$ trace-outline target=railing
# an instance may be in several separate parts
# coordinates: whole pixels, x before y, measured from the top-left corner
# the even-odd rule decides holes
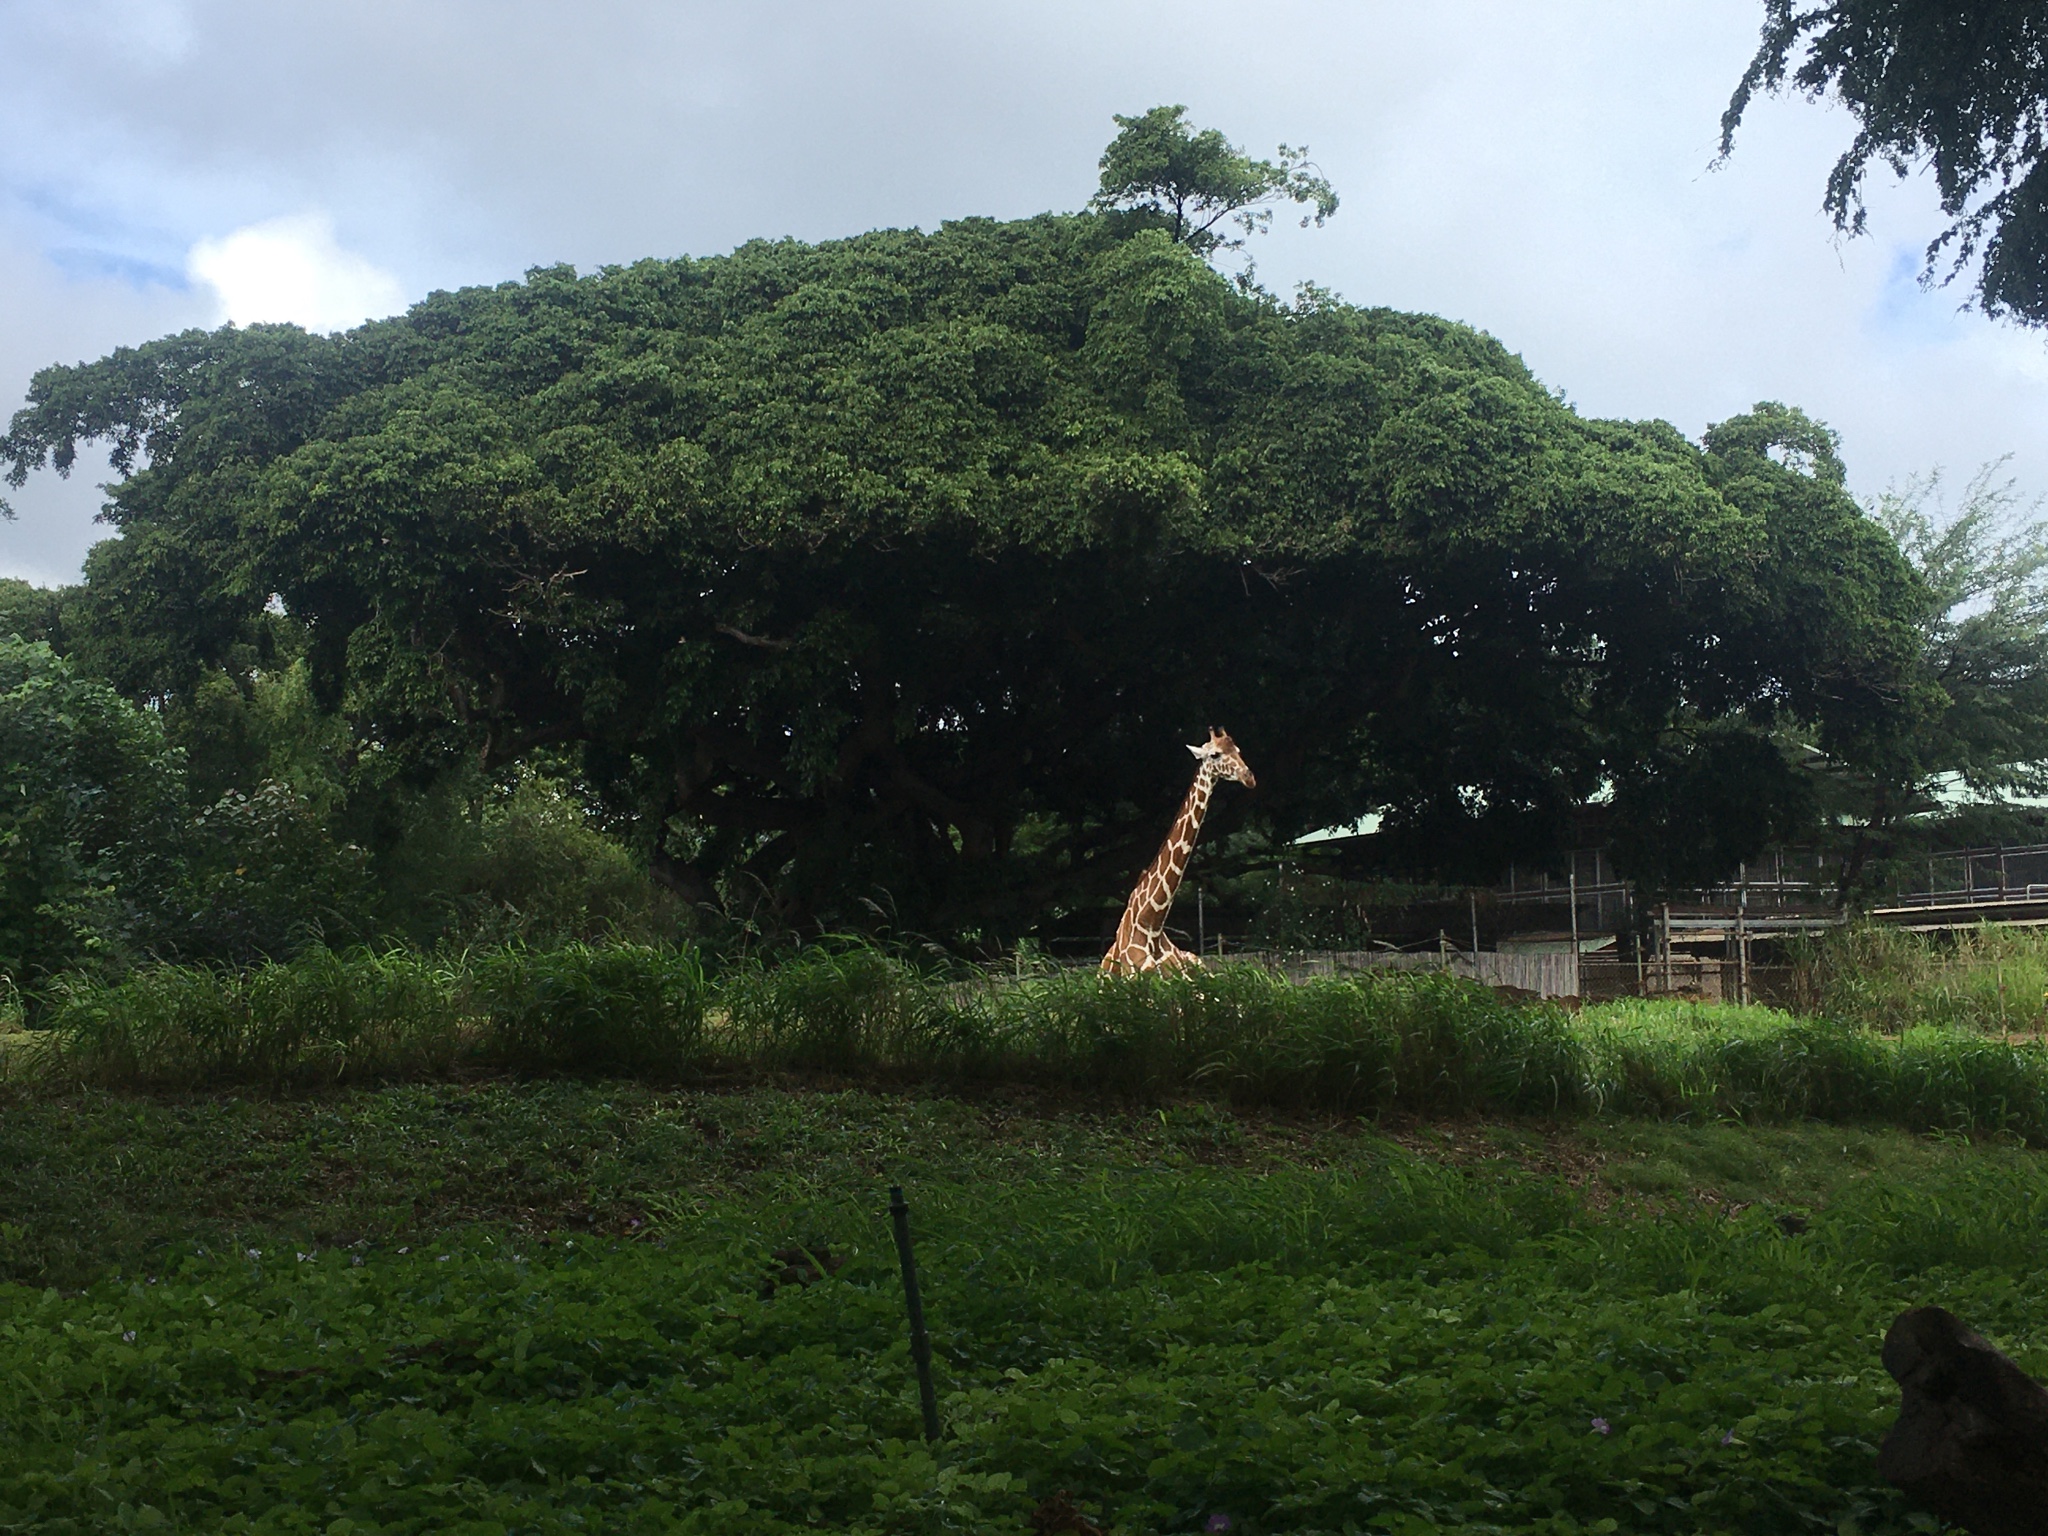
[[[2048,901],[2048,844],[1965,849],[1930,856],[1926,862],[1928,881],[1925,890],[1896,893],[1891,905],[1896,908],[1945,905],[2037,902]]]

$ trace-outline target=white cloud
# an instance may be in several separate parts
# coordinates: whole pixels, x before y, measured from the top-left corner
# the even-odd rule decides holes
[[[87,12],[97,9],[105,19],[102,26],[93,27],[94,32],[106,38],[140,64],[169,66],[187,59],[197,38],[189,4],[182,0],[103,0],[99,7],[85,6]]]
[[[176,66],[190,54],[197,38],[190,0],[17,0],[8,22],[22,35],[59,50],[97,55],[103,60],[110,55],[130,65],[147,68]]]
[[[338,245],[330,216],[316,212],[272,219],[238,229],[220,240],[204,239],[194,244],[186,261],[190,277],[211,287],[219,297],[222,317],[238,324],[291,321],[314,331],[338,330],[402,310],[405,294],[396,276]]]

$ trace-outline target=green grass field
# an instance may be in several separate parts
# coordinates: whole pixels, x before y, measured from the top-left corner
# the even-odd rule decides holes
[[[1858,1126],[1686,1124],[1642,1119],[1295,1118],[1195,1102],[1126,1106],[1069,1095],[665,1090],[622,1082],[490,1081],[272,1096],[15,1095],[0,1118],[0,1528],[25,1530],[1023,1532],[1038,1500],[1062,1487],[1115,1531],[1327,1531],[1900,1532],[1922,1528],[1875,1479],[1871,1456],[1897,1400],[1876,1359],[1882,1328],[1908,1304],[1946,1303],[2039,1373],[2048,1372],[2048,1163],[2019,1145]],[[910,1190],[938,1362],[945,1440],[923,1446],[884,1209],[891,1179]],[[816,1284],[769,1287],[774,1249],[828,1250],[844,1267]]]

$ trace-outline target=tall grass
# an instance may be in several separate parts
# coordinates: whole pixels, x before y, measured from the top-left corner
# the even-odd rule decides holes
[[[1199,973],[1115,977],[1074,970],[969,983],[928,981],[899,960],[871,948],[811,952],[774,968],[753,967],[720,983],[714,1049],[736,1063],[772,1068],[867,1072],[967,1082],[1008,1081],[1146,1099],[1198,1093],[1275,1106],[1357,1113],[1388,1109],[1568,1109],[1579,1099],[1571,1041],[1562,1012],[1505,1005],[1486,988],[1430,973],[1292,984],[1255,966],[1227,966]]]
[[[2037,1042],[2014,1043],[1965,1031],[1922,1026],[1891,1036],[1837,1020],[1795,1018],[1765,1009],[1634,1002],[1590,1010],[1577,1027],[1591,1104],[1610,1112],[1675,1119],[1882,1121],[1917,1130],[2002,1130],[2048,1144],[2048,1048]]]
[[[61,983],[46,1013],[49,1029],[29,1059],[35,1069],[64,1080],[110,1085],[201,1086],[220,1084],[307,1085],[381,1078],[443,1075],[453,1068],[466,1046],[453,972],[411,954],[312,950],[288,962],[269,962],[245,971],[221,967],[161,965],[141,968],[111,986],[77,978]]]
[[[693,950],[660,947],[572,944],[551,950],[508,949],[484,955],[470,967],[463,990],[475,1018],[476,1055],[487,1064],[521,1072],[585,1072],[671,1076],[695,1064],[702,1048],[706,992],[704,968]]]
[[[1955,1028],[1913,1027],[1891,1036],[1848,1020],[1795,1018],[1766,1009],[1642,1002],[1607,1005],[1575,1017],[1554,1006],[1508,1004],[1480,985],[1444,974],[1400,973],[1290,983],[1252,965],[1131,978],[1073,970],[1025,977],[931,978],[875,948],[813,949],[779,966],[742,968],[710,982],[694,952],[653,947],[572,945],[553,950],[500,949],[445,962],[403,953],[317,952],[245,972],[164,966],[138,971],[116,985],[74,982],[53,1001],[37,1048],[0,1055],[12,1075],[107,1086],[308,1085],[488,1072],[593,1073],[676,1080],[712,1073],[825,1073],[949,1085],[1006,1084],[1146,1101],[1186,1098],[1344,1115],[1420,1112],[1608,1113],[1698,1119],[1879,1121],[1921,1130],[2004,1131],[2048,1146],[2048,1045]]]
[[[980,1000],[961,987],[930,981],[901,960],[869,945],[809,948],[775,966],[753,964],[726,974],[718,988],[717,1001],[723,1020],[716,1045],[727,1058],[765,1068],[859,1072],[913,1068],[951,1072],[983,1059],[987,1040]]]
[[[1939,938],[1881,926],[1855,926],[1830,935],[1801,959],[1803,987],[1818,1014],[1895,1033],[1918,1026],[1929,1025],[2000,1034],[2048,1032],[2048,935],[2038,930],[1990,925]]]
[[[692,1062],[701,1043],[705,988],[702,966],[689,950],[574,944],[546,952],[509,949],[444,960],[401,951],[315,951],[249,968],[161,965],[139,968],[115,984],[72,978],[55,990],[32,1048],[10,1052],[11,1074],[58,1082],[120,1087],[309,1086],[354,1082],[445,1077],[464,1069],[522,1073],[615,1072],[674,1076]]]
[[[1282,1107],[1366,1114],[1391,1108],[1556,1110],[1576,1107],[1579,1095],[1566,1016],[1558,1009],[1509,1006],[1484,987],[1439,974],[1394,974],[1368,979],[1318,979],[1296,985],[1253,966],[1225,966],[1209,972],[1123,977],[1071,972],[991,989],[983,1002],[988,1021],[986,1071],[1143,1097],[1195,1092]]]

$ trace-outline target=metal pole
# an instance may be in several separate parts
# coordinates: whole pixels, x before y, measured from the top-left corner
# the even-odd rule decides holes
[[[1576,876],[1576,852],[1573,852],[1569,883],[1570,899],[1570,922],[1573,980],[1573,992],[1575,996],[1583,996],[1581,972],[1581,951]]]
[[[1197,957],[1202,956],[1206,950],[1205,923],[1205,895],[1202,887],[1197,884]]]
[[[1746,921],[1748,890],[1746,876],[1746,863],[1741,868],[1742,883],[1740,887],[1737,920],[1738,976],[1738,1001],[1746,1007],[1751,1001],[1750,976],[1750,952]]]
[[[1468,903],[1470,916],[1472,960],[1474,974],[1477,978],[1479,971],[1479,937],[1476,910],[1476,892],[1468,889]]]
[[[931,1351],[925,1323],[909,1225],[909,1213],[901,1185],[892,1185],[890,1207],[903,1281],[910,1327],[912,1355],[917,1373],[925,1439],[936,1444],[940,1437],[940,1427],[931,1367]]]

